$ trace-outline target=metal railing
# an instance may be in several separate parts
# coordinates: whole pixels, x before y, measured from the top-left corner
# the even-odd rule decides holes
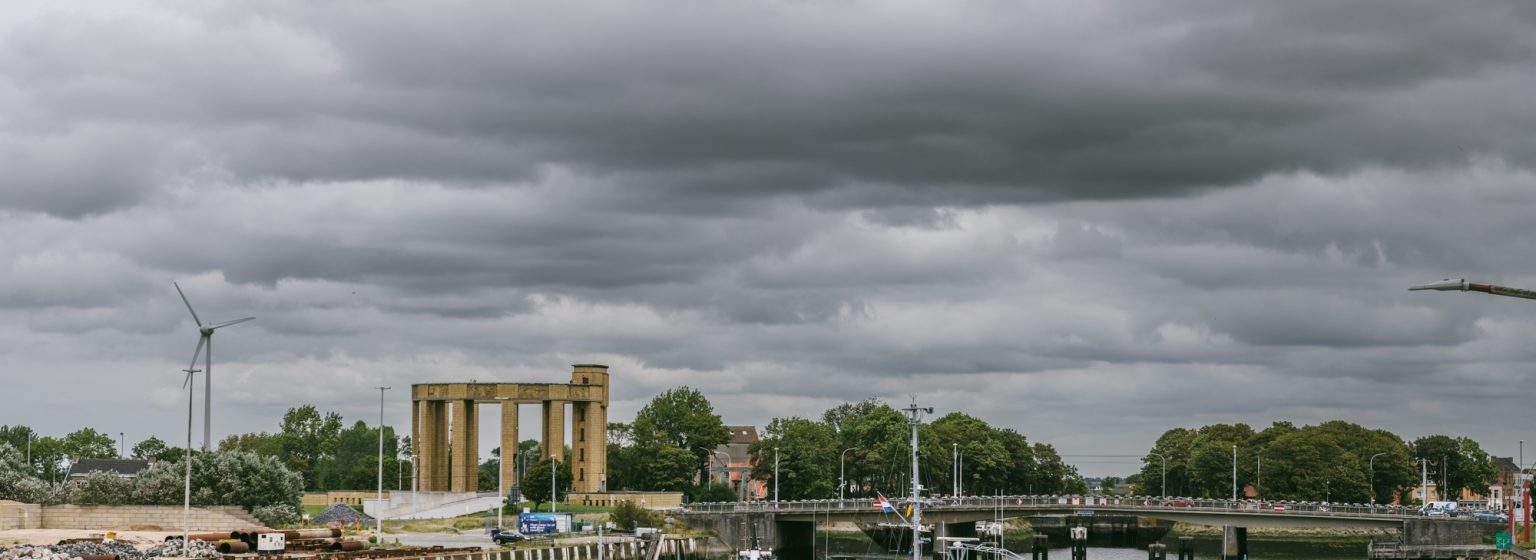
[[[1262,515],[1285,515],[1412,518],[1423,516],[1419,508],[1411,506],[1253,500],[1224,500],[1127,496],[974,496],[923,498],[924,511],[968,510],[1046,510],[1107,508],[1115,510],[1205,512],[1236,513]],[[879,511],[873,499],[866,499],[696,503],[683,506],[679,512],[695,514],[767,512],[793,513],[874,513]],[[903,506],[893,500],[892,505]]]

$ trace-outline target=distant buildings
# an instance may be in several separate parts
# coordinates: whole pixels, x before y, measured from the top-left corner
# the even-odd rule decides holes
[[[87,474],[98,471],[116,475],[121,478],[132,479],[151,466],[152,462],[148,460],[126,459],[79,459],[70,465],[66,479],[67,482],[73,483],[84,479]]]
[[[750,453],[750,446],[760,440],[757,430],[754,426],[726,426],[730,433],[729,442],[716,448],[710,463],[710,474],[713,481],[727,484],[743,499],[750,500],[767,498],[767,486],[764,482],[751,479],[752,461]]]

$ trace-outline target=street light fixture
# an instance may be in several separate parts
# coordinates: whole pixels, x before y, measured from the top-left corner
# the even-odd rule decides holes
[[[1237,494],[1237,445],[1233,443],[1232,448],[1232,495],[1231,500],[1236,502]]]
[[[391,386],[376,386],[380,394],[380,421],[378,427],[379,434],[378,445],[378,460],[376,505],[379,509],[375,514],[375,523],[376,527],[375,544],[382,544],[382,513],[385,508],[382,498],[383,476],[384,421],[384,409],[385,391],[390,390]]]
[[[1162,476],[1160,489],[1163,498],[1166,498],[1168,494],[1166,487],[1166,456],[1155,452],[1150,452],[1147,454],[1159,457],[1161,461],[1161,472]]]
[[[774,451],[774,499],[775,507],[779,501],[779,448],[775,446]]]
[[[1374,506],[1377,500],[1377,493],[1374,484],[1374,459],[1379,456],[1386,454],[1386,452],[1380,452],[1370,456],[1368,463],[1369,469],[1369,473],[1371,484],[1371,495],[1372,505]]]
[[[845,499],[844,495],[846,486],[845,473],[845,463],[846,453],[849,451],[856,450],[856,447],[851,447],[846,449],[845,449],[840,453],[839,488],[838,496],[840,501]]]

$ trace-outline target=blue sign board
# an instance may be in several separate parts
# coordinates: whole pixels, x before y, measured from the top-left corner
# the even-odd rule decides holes
[[[519,531],[526,535],[553,534],[559,533],[559,517],[552,513],[520,513],[519,518]]]

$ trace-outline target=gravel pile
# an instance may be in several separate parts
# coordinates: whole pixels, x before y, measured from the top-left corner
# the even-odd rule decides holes
[[[360,512],[345,504],[332,504],[332,505],[312,518],[313,523],[326,525],[339,524],[372,523],[372,518]]]
[[[165,542],[138,553],[142,558],[173,557],[208,558],[216,558],[222,556],[216,549],[214,544],[206,541],[192,540],[190,550],[184,552],[178,536],[178,540]],[[138,560],[125,558],[123,560]]]
[[[7,549],[0,548],[0,560],[68,560],[73,557],[69,554],[53,551],[49,547],[29,546],[21,546],[13,548]]]
[[[61,545],[54,545],[47,547],[58,553],[66,554],[72,557],[78,557],[108,555],[118,555],[121,560],[140,560],[144,557],[135,546],[123,542],[103,543],[77,543]]]

